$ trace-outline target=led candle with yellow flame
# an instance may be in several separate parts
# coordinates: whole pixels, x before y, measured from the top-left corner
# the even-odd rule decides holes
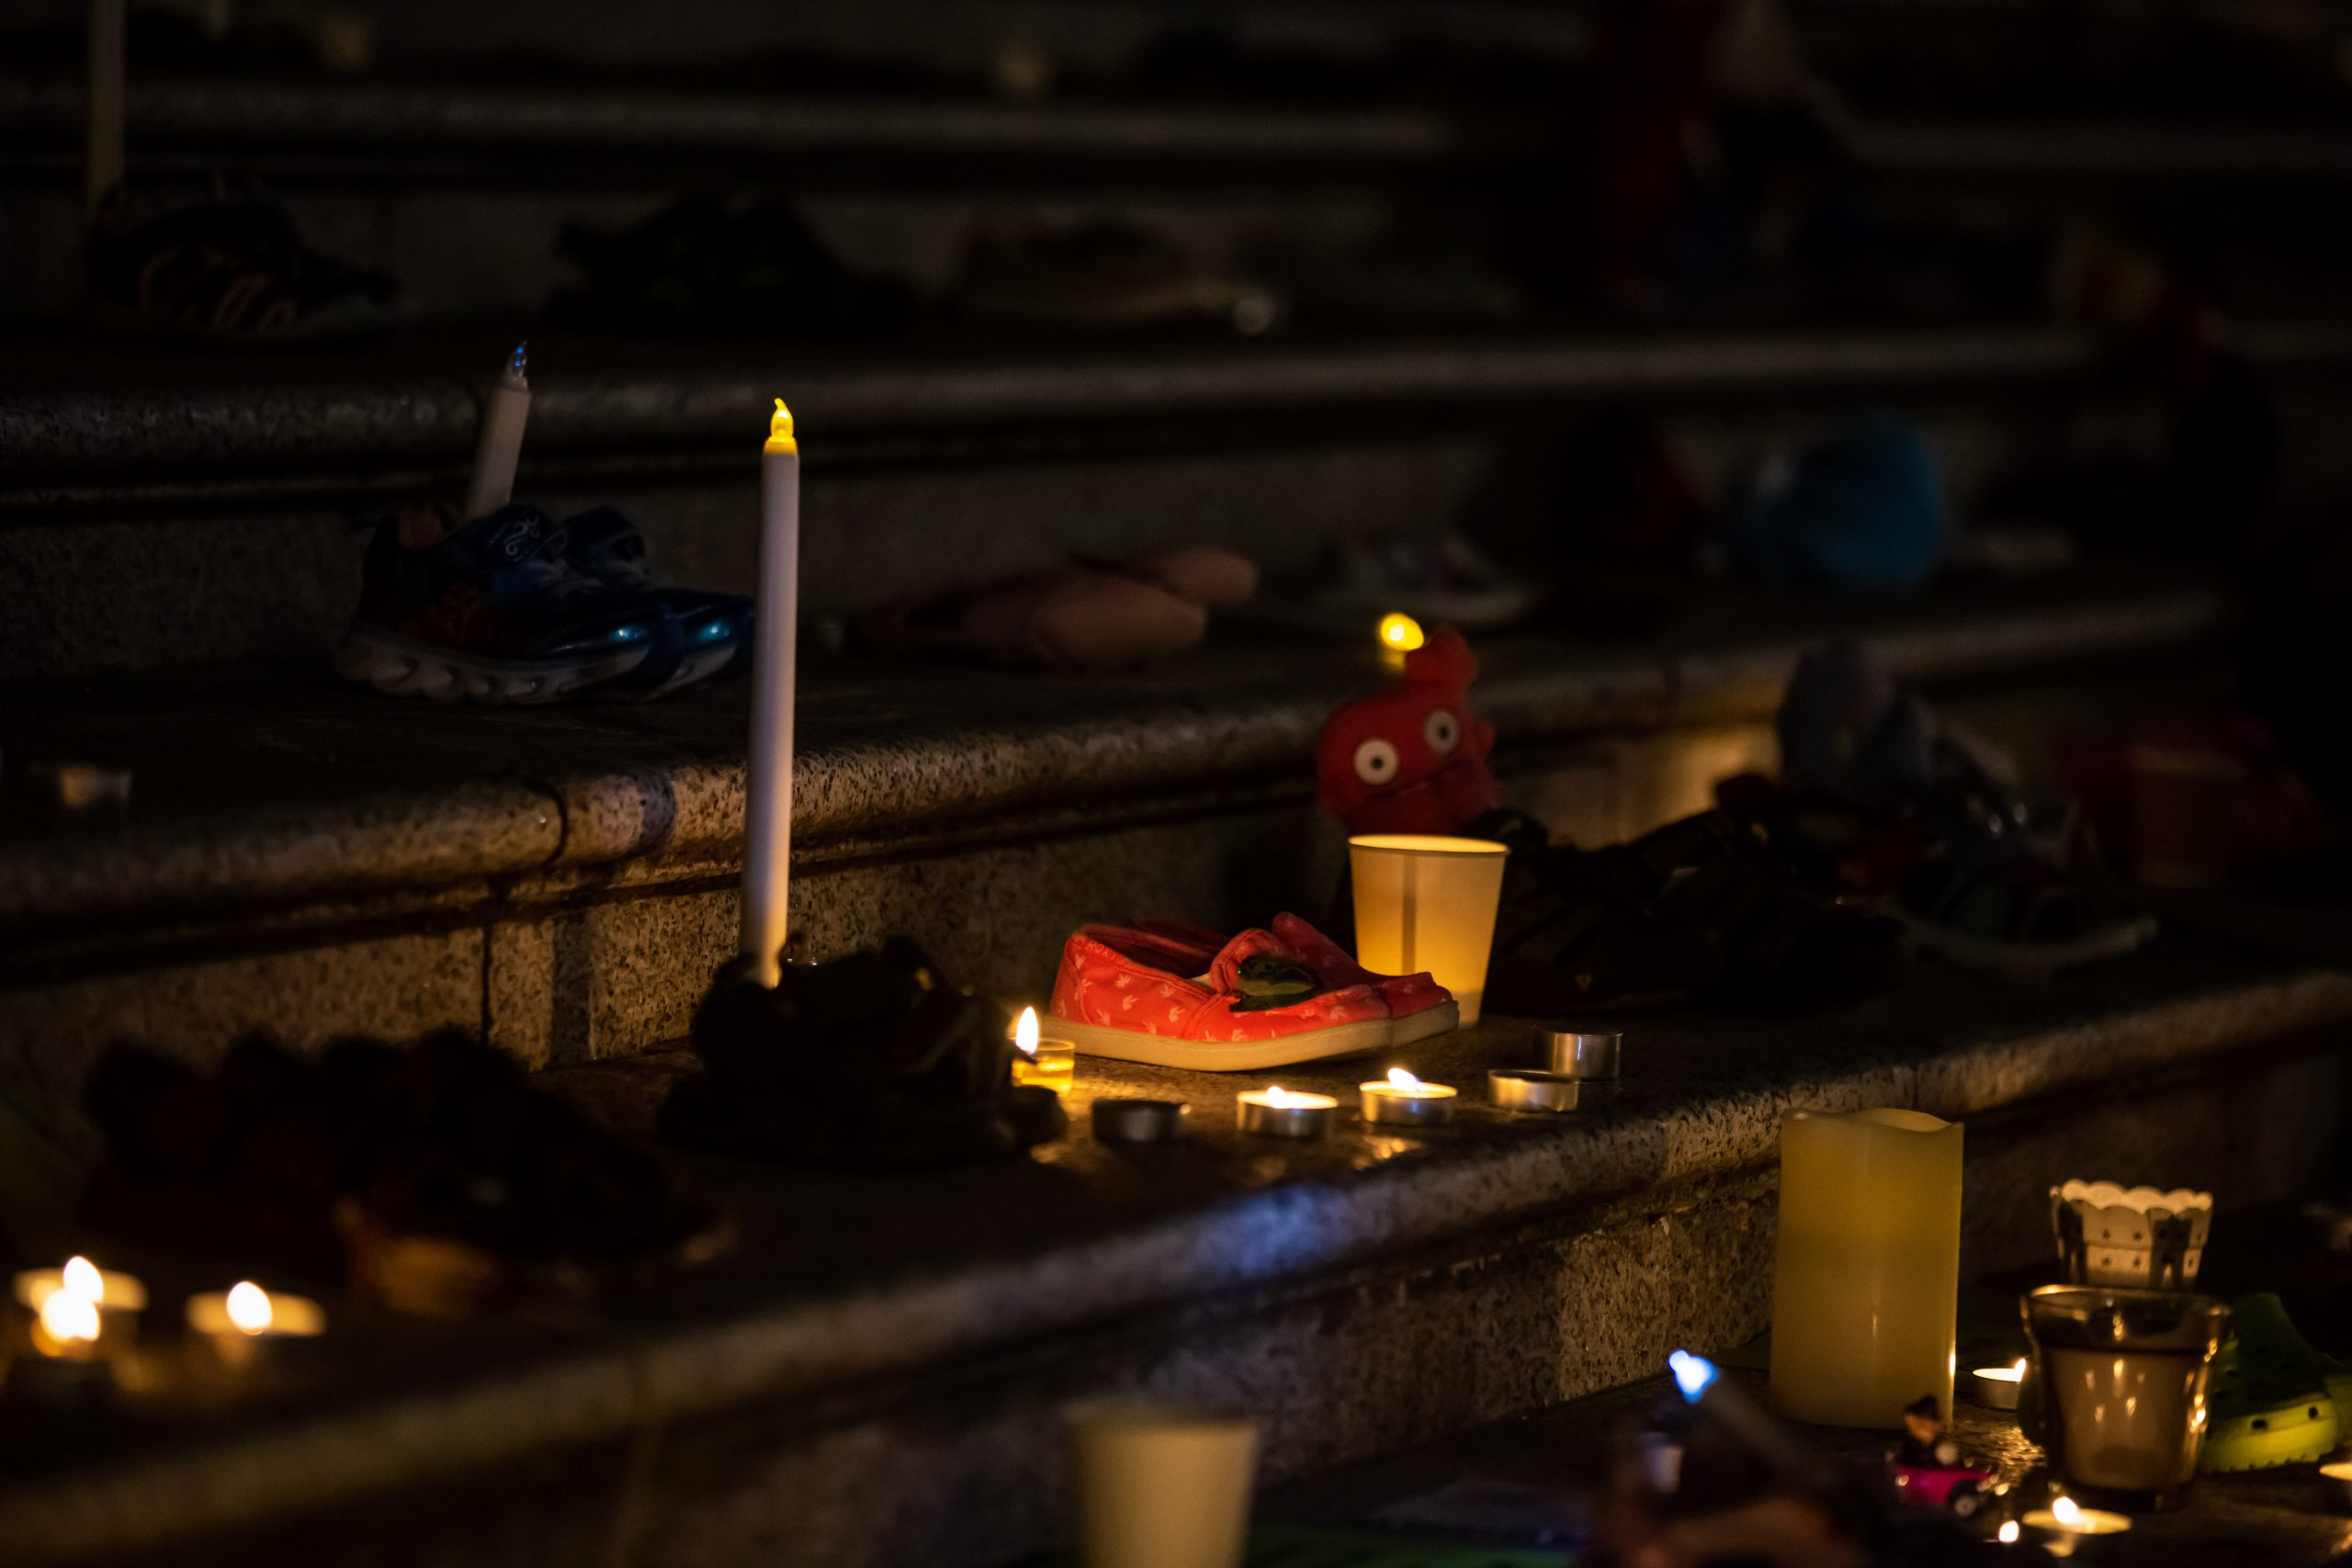
[[[41,1354],[79,1359],[124,1348],[136,1336],[138,1315],[148,1303],[144,1283],[128,1273],[100,1269],[85,1257],[75,1256],[59,1269],[27,1270],[14,1276],[14,1298],[33,1314],[32,1343]]]
[[[1412,1127],[1436,1126],[1450,1122],[1458,1096],[1454,1088],[1423,1082],[1404,1068],[1389,1068],[1385,1078],[1359,1084],[1361,1112],[1365,1122]]]
[[[1402,669],[1405,655],[1424,646],[1426,638],[1423,629],[1414,618],[1402,613],[1390,613],[1383,617],[1377,627],[1376,637],[1385,662],[1391,668]]]
[[[191,1296],[186,1306],[186,1324],[225,1366],[239,1367],[249,1364],[264,1345],[277,1341],[314,1339],[324,1333],[325,1314],[318,1303],[309,1298],[267,1291],[251,1280],[239,1282],[229,1291]]]
[[[1058,1095],[1067,1095],[1074,1080],[1074,1043],[1041,1037],[1037,1014],[1033,1007],[1024,1007],[1016,1023],[1012,1039],[1017,1052],[1011,1067],[1014,1085],[1035,1085],[1050,1089]]]
[[[1905,1406],[1930,1393],[1949,1418],[1953,1385],[1962,1164],[1961,1125],[1906,1109],[1871,1109],[1844,1114],[1792,1111],[1782,1122],[1770,1363],[1771,1399],[1783,1413],[1801,1419],[1859,1427],[1898,1427]]]
[[[762,520],[752,691],[752,731],[746,782],[745,858],[741,893],[740,948],[763,985],[776,985],[786,935],[796,693],[797,608],[799,554],[799,459],[792,415],[778,397],[762,462]]]
[[[1278,1085],[1261,1090],[1246,1090],[1237,1095],[1237,1125],[1243,1131],[1260,1135],[1300,1139],[1319,1139],[1329,1134],[1339,1101],[1329,1095],[1287,1091]]]

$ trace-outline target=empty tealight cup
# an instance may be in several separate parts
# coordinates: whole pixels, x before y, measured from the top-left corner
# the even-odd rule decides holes
[[[1367,969],[1390,976],[1427,972],[1454,998],[1463,1025],[1476,1023],[1480,1014],[1508,849],[1505,845],[1482,840],[1416,835],[1365,835],[1350,839],[1358,961]]]
[[[1068,1413],[1080,1568],[1238,1568],[1244,1552],[1258,1441],[1257,1425],[1250,1417],[1231,1411],[1141,1400],[1103,1400],[1080,1404]]]

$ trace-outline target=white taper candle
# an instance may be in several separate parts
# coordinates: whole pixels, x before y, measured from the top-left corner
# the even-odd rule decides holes
[[[124,169],[124,118],[126,32],[126,0],[88,0],[85,85],[85,217],[96,218],[108,194],[122,181]]]
[[[478,518],[507,503],[511,498],[531,399],[526,374],[526,343],[518,344],[487,394],[479,432],[477,449],[462,518]]]
[[[752,960],[761,984],[775,985],[786,934],[796,692],[797,594],[799,557],[799,460],[791,415],[779,397],[763,452],[762,477],[763,511],[754,657],[752,729],[746,784],[745,856],[741,899],[741,952]]]

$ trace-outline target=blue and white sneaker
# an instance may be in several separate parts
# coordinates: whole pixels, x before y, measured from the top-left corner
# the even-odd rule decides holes
[[[435,521],[415,513],[380,523],[367,557],[359,613],[334,656],[336,672],[385,693],[498,705],[544,703],[619,681],[642,670],[658,670],[665,682],[681,660],[680,626],[663,606],[641,593],[619,592],[573,566],[566,531],[537,507],[515,502],[435,536]]]
[[[604,505],[575,514],[565,523],[572,565],[614,592],[638,594],[667,610],[679,625],[683,652],[675,666],[665,671],[650,662],[614,684],[613,691],[650,697],[662,695],[749,663],[736,655],[750,643],[754,619],[754,602],[746,596],[668,586],[655,579],[643,536],[632,521],[616,506]]]

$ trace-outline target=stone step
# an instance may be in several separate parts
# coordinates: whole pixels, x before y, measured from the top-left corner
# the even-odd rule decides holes
[[[309,1045],[355,1029],[401,1036],[452,1024],[478,1031],[533,1063],[624,1055],[675,1038],[734,933],[746,712],[743,687],[696,690],[663,704],[491,711],[400,701],[338,687],[319,671],[241,666],[20,684],[0,694],[0,739],[10,772],[44,761],[90,761],[133,772],[129,808],[62,820],[28,810],[0,826],[0,1035],[18,1069],[66,1098],[93,1050],[124,1033],[200,1055],[256,1027]],[[796,792],[794,927],[820,957],[900,931],[922,938],[958,979],[1003,996],[1040,997],[1070,927],[1151,909],[1221,922],[1257,922],[1334,887],[1344,851],[1310,800],[1312,739],[1336,701],[1385,681],[1371,654],[1234,633],[1150,673],[1082,680],[813,656],[804,669]],[[1906,677],[1991,694],[2094,680],[2099,716],[2191,699],[2222,672],[2211,649],[2233,610],[2209,583],[2116,567],[2023,584],[1962,585],[1889,604],[1689,590],[1654,635],[1615,645],[1576,641],[1566,627],[1489,639],[1476,700],[1505,738],[1498,763],[1515,799],[1581,842],[1607,842],[1703,807],[1718,777],[1774,761],[1770,719],[1798,652],[1838,628],[1864,636]]]
[[[1557,522],[1581,479],[1560,443],[1594,408],[1628,402],[1655,410],[1702,485],[1726,488],[1771,451],[1867,409],[1899,408],[1936,439],[1958,511],[1971,516],[1988,480],[2070,451],[2154,450],[2162,423],[2085,338],[2040,328],[1981,333],[1905,331],[1419,338],[1011,349],[967,344],[831,353],[565,339],[534,341],[535,400],[521,491],[562,511],[613,501],[638,516],[664,575],[705,587],[748,589],[753,581],[756,443],[773,394],[791,397],[810,463],[803,520],[803,604],[815,615],[1089,554],[1117,555],[1195,540],[1245,549],[1276,580],[1309,574],[1335,538],[1460,527],[1532,563],[1574,554]],[[2,355],[0,446],[0,573],[40,585],[0,626],[0,678],[257,658],[322,658],[349,622],[370,514],[438,489],[452,497],[469,457],[487,332],[410,334],[367,351],[252,359],[31,343]],[[2352,489],[2327,439],[2345,399],[2329,369],[2352,355],[2352,328],[2279,322],[2245,335],[2278,383],[2296,436],[2280,490],[2299,508],[2323,508]]]
[[[695,1182],[734,1205],[742,1239],[731,1256],[661,1285],[526,1317],[424,1325],[343,1306],[316,1372],[202,1415],[168,1379],[67,1444],[51,1422],[0,1414],[0,1531],[25,1562],[435,1563],[987,1564],[1050,1544],[1061,1527],[1057,1411],[1072,1397],[1128,1392],[1244,1406],[1265,1421],[1267,1481],[1402,1447],[1651,1374],[1671,1346],[1720,1349],[1752,1338],[1769,1314],[1776,1128],[1788,1109],[1905,1105],[1969,1123],[1962,1269],[1971,1275],[2048,1256],[2046,1186],[2071,1176],[2212,1183],[2226,1211],[2304,1192],[2325,1171],[2344,1128],[2352,985],[2341,964],[2290,962],[2185,928],[2133,959],[2033,983],[1924,968],[1894,993],[1827,1017],[1767,1021],[1688,1016],[1632,1021],[1623,1085],[1606,1103],[1557,1119],[1510,1119],[1479,1102],[1485,1067],[1527,1059],[1525,1027],[1498,1020],[1404,1055],[1423,1077],[1472,1089],[1454,1129],[1420,1138],[1374,1137],[1351,1121],[1324,1145],[1268,1144],[1232,1130],[1233,1079],[1081,1062],[1073,1138],[1027,1159],[947,1174],[843,1175],[685,1158]],[[1091,1098],[1116,1092],[1179,1098],[1194,1107],[1188,1140],[1162,1150],[1097,1146],[1082,1130]],[[626,1126],[643,1127],[676,1065],[662,1058],[558,1072],[548,1079]],[[1284,1073],[1286,1083],[1349,1096],[1366,1066],[1338,1062]]]

